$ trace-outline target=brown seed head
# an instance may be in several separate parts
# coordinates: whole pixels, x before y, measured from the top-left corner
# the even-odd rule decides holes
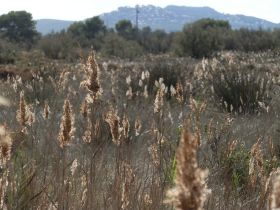
[[[280,208],[280,179],[279,168],[278,170],[278,174],[275,173],[276,176],[273,181],[273,187],[271,197],[271,208],[269,209],[274,210],[279,210]]]
[[[82,104],[81,107],[80,111],[81,111],[82,116],[85,118],[87,118],[87,117],[89,113],[89,109],[87,100],[85,99]]]
[[[24,92],[22,92],[21,91],[20,96],[19,108],[17,112],[17,117],[16,117],[21,127],[25,127],[27,125],[28,121],[28,108],[26,104],[26,102],[24,98]]]
[[[49,119],[50,109],[50,108],[47,101],[46,100],[44,107],[44,111],[43,115],[44,119]]]
[[[185,125],[181,134],[181,139],[176,156],[177,163],[176,180],[175,179],[176,187],[169,192],[170,201],[174,203],[177,209],[186,210],[202,210],[203,206],[207,193],[208,193],[205,182],[206,171],[202,170],[198,167],[197,158],[197,140],[195,140],[192,134],[188,130],[186,125]]]
[[[262,176],[263,172],[263,164],[264,164],[263,160],[263,156],[261,152],[260,143],[260,137],[257,142],[252,146],[250,153],[249,170],[250,181],[252,186],[253,186],[256,184],[257,178]]]
[[[135,179],[135,174],[134,174],[132,169],[130,165],[126,163],[123,163],[123,168],[122,170],[124,174],[122,175],[124,176],[123,179],[122,189],[121,196],[121,209],[128,209],[128,207],[130,203],[130,194],[131,188],[134,183]]]
[[[120,121],[116,111],[114,110],[110,111],[109,111],[106,116],[105,121],[109,124],[112,137],[112,141],[117,145],[120,145],[120,139],[121,135],[120,131],[121,129],[120,125]]]
[[[72,112],[72,108],[69,100],[65,100],[64,103],[63,110],[63,114],[60,126],[60,132],[58,138],[58,139],[60,143],[60,147],[63,148],[71,142],[69,141],[73,138],[74,128],[74,116]]]
[[[141,135],[140,134],[141,128],[142,126],[141,121],[139,117],[137,117],[135,121],[135,136]]]
[[[129,134],[130,126],[129,120],[126,114],[123,118],[122,122],[123,132],[124,138],[127,139],[129,138]]]
[[[159,88],[157,92],[156,97],[154,103],[154,113],[159,113],[161,110],[164,104],[163,100],[164,94],[164,90],[161,88]]]
[[[87,127],[82,138],[85,143],[90,143],[92,141],[93,137],[93,126],[91,121],[89,119],[87,122]]]
[[[0,126],[0,165],[4,165],[6,162],[6,161],[10,159],[11,154],[12,140],[5,126],[1,125]]]
[[[177,100],[178,100],[179,103],[183,103],[184,101],[183,89],[182,82],[181,84],[180,82],[176,84],[176,91],[175,95]]]
[[[81,86],[85,86],[91,94],[95,100],[96,99],[101,95],[101,89],[99,77],[100,77],[100,70],[95,57],[95,54],[92,50],[92,52],[88,57],[85,67],[85,70],[87,74],[89,79],[86,80],[81,83]]]

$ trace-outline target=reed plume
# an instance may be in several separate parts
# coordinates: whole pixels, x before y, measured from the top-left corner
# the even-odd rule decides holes
[[[19,123],[21,127],[25,127],[28,123],[29,118],[28,115],[28,105],[27,107],[26,102],[24,96],[24,92],[21,92],[20,95],[19,109],[17,111],[17,117],[16,115],[17,120]]]
[[[82,82],[81,85],[81,86],[85,86],[91,94],[94,100],[98,98],[101,94],[102,90],[101,89],[99,77],[100,77],[100,70],[98,64],[96,60],[95,54],[92,50],[92,52],[88,57],[85,67],[85,70],[87,74],[88,78],[88,79]]]
[[[199,210],[203,209],[203,205],[207,195],[208,191],[205,182],[205,178],[207,174],[206,170],[202,170],[198,167],[197,158],[197,140],[193,136],[188,130],[187,126],[185,125],[182,131],[181,136],[180,144],[177,151],[176,155],[177,167],[176,171],[175,188],[168,192],[170,200],[168,201],[174,203],[176,209],[187,210]]]
[[[180,82],[176,84],[176,91],[175,96],[179,103],[183,103],[184,102],[183,87],[182,82],[181,84]]]
[[[92,140],[93,135],[92,134],[92,123],[88,120],[86,129],[83,136],[82,137],[83,141],[86,143],[90,143]]]
[[[0,126],[0,163],[1,167],[6,164],[7,160],[9,160],[11,155],[12,140],[5,126],[1,125]]]
[[[164,104],[163,100],[164,94],[164,90],[161,88],[159,88],[157,92],[156,97],[154,103],[154,113],[159,113],[161,110]]]
[[[130,125],[129,120],[126,114],[123,118],[122,122],[123,132],[124,138],[127,139],[129,138]]]
[[[74,116],[72,112],[72,108],[69,100],[68,99],[64,101],[63,112],[63,114],[60,126],[60,130],[59,134],[58,139],[60,143],[60,147],[63,148],[69,144],[71,139],[73,138],[74,128]]]
[[[89,111],[88,101],[85,99],[82,104],[80,110],[80,111],[82,115],[85,119],[88,117]]]
[[[269,178],[271,183],[267,183],[270,184],[272,184],[272,191],[270,197],[270,209],[273,210],[279,210],[280,208],[280,170],[278,167],[276,170],[272,171]]]
[[[142,126],[141,121],[139,117],[137,117],[135,121],[134,128],[135,126],[135,136],[139,136],[140,134],[140,133]]]
[[[47,101],[46,100],[44,107],[43,115],[44,119],[49,119],[50,109],[50,108]]]
[[[4,97],[2,96],[0,96],[0,106],[10,106],[10,101]]]
[[[109,124],[112,137],[112,141],[117,145],[120,145],[121,142],[120,141],[121,133],[120,120],[118,116],[116,111],[114,110],[112,110],[108,112],[105,118],[105,121]]]
[[[255,186],[256,182],[258,177],[261,177],[263,173],[263,168],[264,162],[262,152],[261,154],[260,141],[261,139],[259,138],[257,142],[252,146],[250,153],[249,169],[249,173],[250,181],[252,186]]]

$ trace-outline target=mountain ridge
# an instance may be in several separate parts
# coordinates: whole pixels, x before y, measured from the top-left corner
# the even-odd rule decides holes
[[[220,20],[225,20],[229,22],[233,29],[245,28],[254,29],[260,29],[258,28],[269,29],[280,28],[280,24],[274,23],[260,18],[238,14],[234,15],[230,14],[221,13],[210,7],[195,7],[183,6],[169,5],[163,8],[161,7],[150,5],[143,6],[138,7],[140,11],[138,15],[138,24],[140,28],[147,26],[150,26],[153,30],[160,29],[164,30],[168,32],[172,32],[182,30],[185,24],[189,24],[203,18],[210,18]],[[113,28],[118,21],[124,19],[128,19],[135,25],[136,11],[134,7],[123,6],[117,9],[107,13],[100,14],[99,16],[104,22],[107,27]],[[76,21],[69,21],[50,19],[42,19],[37,20],[36,29],[43,34],[46,34],[52,32],[57,32],[61,30],[66,29]]]

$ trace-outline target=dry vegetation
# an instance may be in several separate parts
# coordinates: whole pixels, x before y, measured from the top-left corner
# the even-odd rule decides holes
[[[0,166],[0,209],[139,209],[143,210],[170,209],[196,210],[203,209],[213,210],[236,209],[276,209],[280,207],[279,195],[280,183],[279,161],[280,156],[279,131],[279,95],[280,76],[279,57],[269,53],[258,54],[222,53],[215,58],[201,61],[185,58],[174,58],[167,56],[157,56],[142,58],[133,62],[127,62],[119,60],[102,61],[93,53],[78,64],[65,64],[53,62],[30,64],[29,77],[19,77],[15,73],[2,75],[0,86]]]

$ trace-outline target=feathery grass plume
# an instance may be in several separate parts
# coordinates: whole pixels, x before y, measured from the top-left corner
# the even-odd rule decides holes
[[[126,96],[129,98],[127,99],[132,99],[133,95],[132,88],[133,87],[129,86],[127,91],[126,92]]]
[[[142,71],[141,75],[141,79],[143,82],[146,78],[145,72],[143,71]]]
[[[172,97],[174,97],[176,94],[176,90],[172,84],[170,87],[170,92]]]
[[[280,177],[279,170],[277,174],[274,175],[276,175],[273,180],[273,186],[271,195],[270,200],[271,198],[271,204],[270,209],[273,210],[279,210],[280,208]]]
[[[238,142],[238,141],[239,140],[235,139],[229,142],[227,147],[226,156],[229,158],[233,153],[236,149]]]
[[[71,105],[69,100],[68,99],[64,101],[63,111],[63,115],[61,120],[59,136],[58,137],[59,143],[60,141],[60,147],[63,148],[69,144],[71,139],[73,138],[73,134],[75,130],[74,125],[74,116],[73,114]]]
[[[180,82],[176,84],[176,91],[175,95],[177,100],[178,100],[179,103],[183,103],[184,101],[183,89],[182,82],[181,84]]]
[[[120,120],[117,114],[116,110],[112,110],[108,112],[105,118],[105,121],[109,124],[112,137],[112,141],[117,145],[120,145],[121,130],[122,130],[120,126]]]
[[[197,158],[197,146],[196,144],[197,140],[195,140],[193,135],[189,132],[186,124],[185,124],[182,131],[180,144],[177,151],[176,156],[177,165],[175,182],[176,186],[168,192],[169,201],[175,204],[176,209],[187,210],[199,210],[203,209],[204,202],[209,191],[207,188],[205,181],[205,177],[207,176],[207,171],[203,170],[198,167]]]
[[[199,103],[194,99],[191,96],[190,99],[190,107],[193,113],[194,113],[195,119],[195,133],[197,142],[197,146],[199,146],[201,143],[201,125],[200,121],[201,113],[205,110],[206,106],[206,104],[205,102],[201,103]]]
[[[252,146],[250,153],[249,170],[249,174],[251,185],[253,186],[256,184],[257,178],[262,176],[263,170],[263,164],[264,166],[263,160],[263,156],[261,152],[260,144],[260,140],[262,139],[259,138],[256,143]]]
[[[126,84],[130,86],[132,79],[131,81],[131,77],[130,74],[127,78],[126,76]]]
[[[43,115],[44,119],[49,119],[50,109],[50,108],[47,101],[45,101],[44,110],[43,111]]]
[[[12,140],[5,126],[1,125],[0,126],[0,163],[1,167],[6,164],[7,160],[9,160],[11,155]]]
[[[275,157],[275,151],[274,144],[272,140],[272,139],[271,135],[268,139],[269,151],[271,157]]]
[[[78,162],[76,158],[72,163],[70,169],[72,176],[74,175],[78,166]]]
[[[157,169],[160,165],[160,159],[159,154],[158,147],[157,143],[155,143],[151,145],[148,149],[150,156],[151,154],[152,162]]]
[[[196,100],[191,97],[190,100],[190,107],[195,116],[195,131],[197,138],[196,138],[198,147],[201,143],[201,125],[200,120],[202,112],[206,109],[206,105],[208,105],[204,102],[200,103],[196,101]]]
[[[272,189],[275,183],[276,179],[280,174],[280,168],[275,169],[275,167],[270,173],[266,180],[263,184],[261,190],[256,209],[259,210],[264,209],[265,204],[267,203],[269,207],[270,210],[275,209],[275,210],[280,208],[274,208],[272,207],[273,202],[272,202],[274,198],[273,193],[273,189]],[[276,196],[275,198],[277,198]],[[278,197],[279,199],[279,196]]]
[[[138,84],[140,88],[141,87],[143,86],[143,81],[144,80],[140,79]]]
[[[89,55],[86,63],[85,70],[88,76],[88,79],[82,82],[81,85],[81,86],[85,86],[89,91],[93,97],[93,99],[97,99],[101,94],[101,89],[99,77],[100,77],[100,70],[97,62],[96,59],[94,51],[92,51],[90,55]]]
[[[135,136],[139,136],[140,135],[140,131],[142,126],[141,121],[139,117],[137,117],[135,121],[134,127],[135,129]]]
[[[34,109],[32,105],[28,105],[28,110],[27,108],[28,114],[28,125],[31,126],[34,122],[35,124],[35,116]]]
[[[153,201],[152,200],[149,194],[146,193],[143,197],[144,205],[147,206],[151,205]]]
[[[129,138],[130,125],[129,120],[126,114],[123,118],[122,122],[123,132],[124,138],[127,139]]]
[[[68,70],[64,69],[60,75],[58,83],[58,90],[65,90],[66,87],[69,80],[69,78],[70,72]]]
[[[26,127],[26,126],[28,123],[29,118],[28,113],[28,105],[27,107],[26,102],[24,98],[24,92],[21,92],[20,95],[19,110],[17,110],[17,117],[16,115],[17,120],[19,123],[21,127]]]
[[[7,161],[10,159],[11,155],[12,140],[5,126],[1,125],[0,126],[0,165],[1,169],[0,184],[0,209],[7,209],[7,207],[5,205],[6,194],[8,185],[9,184],[8,180],[8,176],[9,170],[7,169],[5,170],[3,169],[7,167]]]
[[[121,209],[128,209],[128,207],[130,203],[130,195],[131,187],[133,184],[135,180],[135,174],[134,174],[132,169],[130,165],[126,163],[122,163],[123,167],[122,171],[124,172],[123,177],[124,180],[123,181],[121,192]]]
[[[87,99],[85,99],[82,104],[80,110],[81,113],[84,118],[87,118],[89,113],[89,110],[88,103]]]
[[[93,127],[92,123],[88,118],[87,123],[87,127],[82,138],[85,143],[90,143],[92,141],[93,137],[93,129],[92,131]]]
[[[163,98],[164,96],[164,90],[163,88],[159,88],[157,92],[156,97],[154,103],[154,113],[159,113],[161,110],[164,104]]]
[[[273,188],[277,177],[279,177],[280,173],[280,168],[275,169],[275,167],[270,173],[268,177],[266,178],[265,182],[262,183],[261,190],[256,209],[259,210],[264,209],[267,203],[268,205],[270,210],[274,209],[275,210],[280,208],[274,208],[273,202],[272,202],[274,198],[278,198],[279,200],[279,193],[278,196],[274,197],[273,192]]]
[[[146,85],[145,84],[144,89],[143,96],[147,99],[149,97],[148,90],[148,86]]]
[[[0,106],[10,106],[10,101],[4,97],[2,96],[0,96]]]

